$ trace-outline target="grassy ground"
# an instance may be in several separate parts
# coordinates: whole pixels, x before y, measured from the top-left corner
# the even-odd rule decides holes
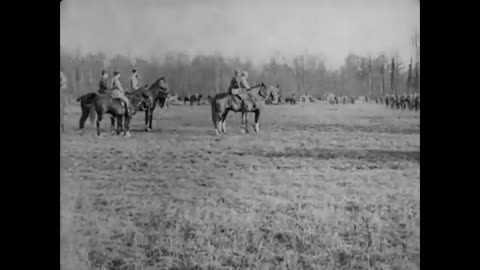
[[[143,115],[136,115],[131,138],[107,135],[101,138],[95,136],[94,128],[87,124],[86,135],[77,135],[79,106],[70,107],[62,147],[62,230],[61,234],[62,256],[65,269],[307,269],[420,269],[420,184],[419,113],[389,110],[375,104],[334,105],[318,104],[268,106],[261,116],[261,133],[240,134],[240,114],[230,114],[227,124],[228,135],[214,136],[209,106],[174,106],[156,112],[153,133],[143,133]],[[106,118],[103,125],[106,131],[110,122]]]

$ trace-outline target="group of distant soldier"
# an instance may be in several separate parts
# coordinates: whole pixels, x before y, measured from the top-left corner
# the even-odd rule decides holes
[[[393,109],[397,109],[406,110],[406,109],[418,111],[420,110],[420,94],[415,93],[407,95],[406,93],[399,95],[398,94],[390,95],[385,96],[383,104],[384,103],[388,108]]]

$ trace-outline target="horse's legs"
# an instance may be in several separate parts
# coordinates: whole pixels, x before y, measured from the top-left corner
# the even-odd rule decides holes
[[[148,123],[149,121],[148,130],[148,131],[152,130],[153,114],[156,107],[157,102],[155,99],[155,102],[154,102],[152,107],[149,113],[149,118]]]
[[[149,114],[149,122],[148,131],[151,131],[152,130],[153,114],[154,110],[152,109]]]
[[[111,133],[112,135],[116,133],[115,124],[115,117],[113,116],[112,115],[110,119],[111,121]]]
[[[86,110],[82,110],[82,114],[80,119],[79,122],[79,130],[82,130],[84,127],[85,122],[87,119],[89,115],[89,112]]]
[[[257,132],[258,134],[259,130],[260,132],[259,125],[260,109],[257,109],[255,112],[255,125],[254,129],[256,133]]]
[[[149,107],[146,111],[145,109],[145,131],[149,131],[148,125],[149,117],[150,110]]]
[[[124,129],[124,136],[126,137],[130,137],[129,127],[131,116],[126,116],[124,120],[125,120]]]
[[[224,133],[226,133],[227,132],[226,127],[226,118],[228,114],[229,110],[225,110],[225,111],[221,116],[220,127],[220,131]]]
[[[213,118],[213,122],[216,136],[217,135],[219,135],[221,131],[221,127],[220,126],[222,121],[222,117],[221,113],[217,112],[213,111],[215,112],[211,112],[214,114]],[[213,107],[212,110],[214,110]]]
[[[97,130],[97,134],[98,136],[102,135],[100,133],[100,124],[102,120],[103,114],[99,113],[97,117],[96,126]]]
[[[124,125],[125,125],[124,123],[126,116],[122,115],[118,115],[120,116],[117,116],[117,134],[118,136],[121,132],[125,132],[125,128]]]
[[[243,112],[242,113],[241,130],[242,134],[250,132],[248,130],[248,113],[245,111]]]

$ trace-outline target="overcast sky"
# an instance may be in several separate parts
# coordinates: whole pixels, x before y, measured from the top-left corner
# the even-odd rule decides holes
[[[375,55],[381,52],[391,55],[397,53],[403,61],[408,61],[413,52],[411,36],[420,29],[420,10],[418,0],[235,0],[196,0],[64,0],[61,4],[61,38],[60,42],[63,47],[73,50],[79,50],[83,53],[101,51],[111,55],[118,53],[145,58],[154,57],[161,57],[168,51],[184,51],[192,54],[218,52],[226,56],[237,56],[251,59],[256,63],[261,63],[274,54],[290,57],[303,51],[324,56],[329,67],[339,67],[349,52]]]

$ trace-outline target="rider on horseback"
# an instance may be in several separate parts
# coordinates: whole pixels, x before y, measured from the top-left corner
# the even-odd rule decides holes
[[[247,71],[243,71],[242,74],[240,82],[240,88],[244,90],[242,94],[246,94],[246,89],[247,91],[250,87],[247,81],[248,75]]]
[[[103,69],[101,74],[102,76],[102,77],[99,83],[99,88],[98,92],[102,94],[105,94],[108,89],[108,80],[107,82],[108,74]]]
[[[139,76],[136,68],[133,68],[132,73],[133,73],[130,79],[130,87],[132,91],[136,91],[137,90],[141,87],[139,81]]]
[[[124,95],[125,92],[121,84],[120,79],[120,73],[116,71],[114,73],[114,77],[112,81],[111,90],[111,95],[113,98],[117,98],[122,100],[125,104],[126,112],[128,116],[130,114],[129,110],[130,106],[130,102],[128,98]]]
[[[235,74],[231,81],[229,88],[229,94],[233,96],[237,97],[241,100],[242,104],[242,106],[244,105],[245,95],[245,89],[249,88],[248,82],[246,80],[247,73],[245,70],[242,75],[243,76],[240,76],[240,72],[237,70],[235,70]]]

